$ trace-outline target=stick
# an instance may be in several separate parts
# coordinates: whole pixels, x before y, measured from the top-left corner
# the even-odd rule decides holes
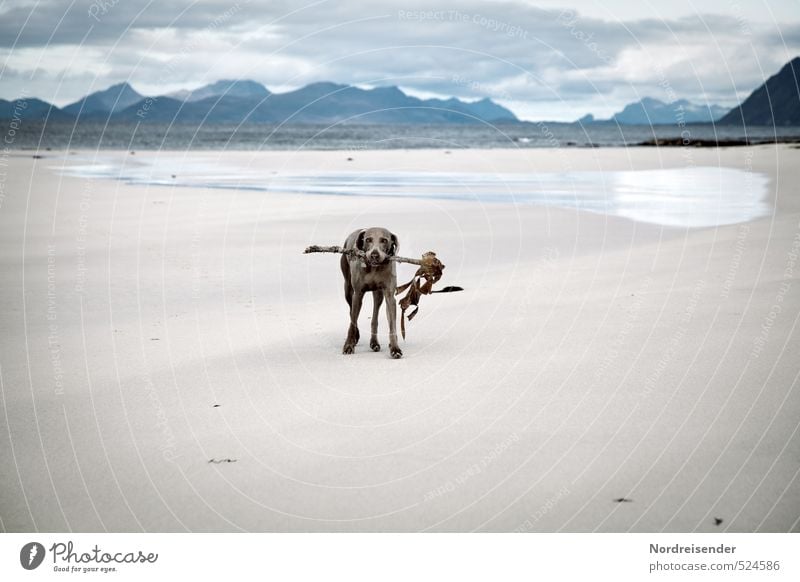
[[[366,260],[366,256],[364,252],[356,249],[344,249],[339,246],[327,246],[313,245],[308,247],[304,250],[304,254],[315,253],[334,253],[343,254],[363,260]],[[419,259],[395,256],[389,256],[388,259],[395,262],[412,264],[420,266],[424,265],[423,261]]]
[[[422,255],[422,259],[414,259],[405,257],[391,256],[386,257],[392,261],[417,265],[420,267],[408,283],[398,286],[395,291],[396,296],[407,290],[406,296],[399,300],[401,311],[400,319],[401,327],[401,335],[405,340],[405,320],[411,321],[418,311],[418,306],[421,296],[434,292],[432,288],[435,283],[439,281],[442,276],[445,266],[436,256],[435,252],[429,251]],[[366,253],[357,249],[344,249],[339,246],[327,246],[311,245],[304,250],[304,254],[315,253],[331,253],[342,254],[359,259],[366,263]],[[448,291],[463,290],[459,287],[449,287],[441,291]],[[414,309],[406,317],[406,312],[412,305]]]

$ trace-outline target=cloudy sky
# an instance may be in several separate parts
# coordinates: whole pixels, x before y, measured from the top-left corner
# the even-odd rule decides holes
[[[457,96],[468,100],[491,97],[526,119],[573,120],[588,112],[603,118],[646,95],[666,101],[680,98],[732,106],[800,51],[800,0],[546,0],[370,1],[206,0],[194,1],[72,0],[0,0],[0,97],[36,96],[63,106],[90,92],[127,80],[141,93],[152,96],[228,78],[253,78],[277,93],[321,79],[364,86],[396,85],[417,96]]]

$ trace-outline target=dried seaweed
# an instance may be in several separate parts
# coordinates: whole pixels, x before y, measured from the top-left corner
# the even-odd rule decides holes
[[[405,340],[405,320],[411,321],[417,313],[419,308],[418,304],[422,295],[427,295],[433,292],[432,286],[441,279],[445,265],[438,260],[434,252],[429,251],[423,254],[420,267],[409,282],[397,287],[396,294],[399,295],[408,289],[407,293],[399,302],[401,309],[401,333]],[[406,311],[412,306],[415,308],[406,316]]]

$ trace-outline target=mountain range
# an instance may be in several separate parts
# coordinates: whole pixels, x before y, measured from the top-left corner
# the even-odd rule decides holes
[[[314,83],[287,93],[273,93],[259,83],[249,80],[222,80],[191,91],[187,90],[156,97],[144,97],[126,83],[117,84],[105,90],[93,93],[61,109],[38,100],[33,108],[28,100],[22,100],[27,106],[22,112],[25,119],[43,119],[48,118],[129,122],[208,123],[314,123],[327,124],[341,122],[370,123],[413,123],[426,124],[449,123],[518,122],[514,113],[489,99],[470,102],[455,99],[421,99],[407,95],[396,86],[367,89],[327,82]],[[0,100],[0,118],[12,118],[15,102]]]
[[[127,83],[121,83],[86,96],[62,109],[36,98],[28,98],[11,101],[0,99],[0,119],[23,119],[34,120],[184,123],[220,123],[237,124],[250,122],[275,124],[294,123],[432,124],[514,123],[519,121],[513,112],[488,98],[472,102],[456,99],[421,99],[408,95],[395,86],[368,89],[328,82],[318,82],[286,93],[272,93],[260,83],[250,80],[222,80],[193,90],[182,90],[160,96],[143,96]],[[705,123],[788,126],[800,126],[800,57],[796,57],[754,91],[739,105],[730,110],[717,105],[697,104],[682,99],[667,103],[648,97],[628,105],[609,119],[599,120],[588,114],[576,122],[583,124],[672,125],[686,123]]]
[[[645,97],[639,101],[626,105],[623,110],[613,115],[610,119],[598,120],[591,115],[584,116],[578,122],[582,124],[599,123],[627,125],[675,125],[681,123],[708,123],[718,120],[728,112],[729,108],[711,104],[694,104],[685,99],[681,99],[668,103],[649,97]]]

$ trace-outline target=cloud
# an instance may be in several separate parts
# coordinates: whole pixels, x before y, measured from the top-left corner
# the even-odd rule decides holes
[[[740,15],[686,14],[668,19],[650,17],[631,20],[620,14],[585,16],[580,9],[538,8],[520,0],[466,0],[438,6],[426,0],[358,2],[317,1],[300,4],[279,0],[263,3],[246,1],[152,2],[145,4],[111,0],[79,1],[67,8],[56,0],[31,5],[28,1],[6,4],[0,19],[0,59],[5,65],[0,74],[0,97],[13,98],[22,83],[29,92],[62,105],[118,81],[129,80],[142,93],[161,93],[231,77],[253,78],[275,91],[321,80],[367,85],[399,85],[412,92],[457,96],[469,99],[491,97],[533,118],[546,113],[552,118],[572,119],[588,111],[604,116],[643,96],[706,99],[731,106],[800,51],[800,23],[789,22],[778,24],[746,20]]]
[[[212,23],[237,5],[241,7],[249,2],[236,2],[209,0],[201,2],[190,2],[183,0],[164,2],[151,1],[144,3],[121,0],[78,0],[70,4],[57,0],[43,0],[34,4],[27,2],[10,2],[0,21],[0,43],[4,46],[28,47],[33,46],[74,44],[111,45],[133,30],[169,28],[178,29],[201,29]]]

